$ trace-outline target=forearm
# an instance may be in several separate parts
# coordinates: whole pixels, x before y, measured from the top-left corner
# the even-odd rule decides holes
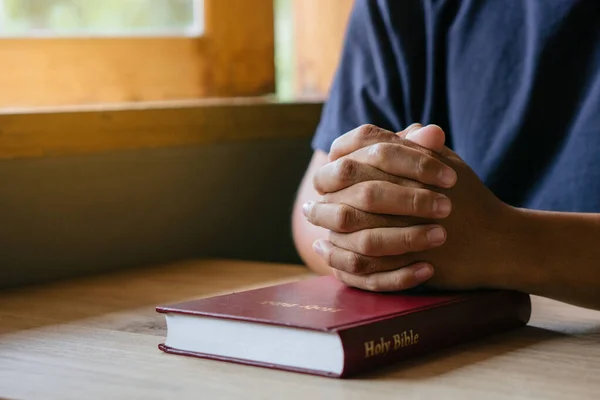
[[[513,232],[510,236],[512,241],[511,249],[503,249],[509,258],[505,261],[513,277],[511,285],[514,289],[551,298],[581,306],[600,309],[600,214],[546,212],[520,209],[515,209],[517,217]]]

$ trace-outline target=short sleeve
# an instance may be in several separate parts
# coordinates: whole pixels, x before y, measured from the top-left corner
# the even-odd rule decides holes
[[[411,65],[421,56],[418,43],[421,39],[418,33],[423,31],[422,23],[423,17],[422,8],[419,1],[404,0],[400,1],[392,0],[386,1],[356,0],[349,18],[339,63],[316,131],[312,141],[313,149],[328,152],[334,140],[345,133],[363,124],[373,124],[385,129],[399,131],[412,122],[412,112],[410,105]],[[412,38],[409,32],[402,34],[414,27]],[[415,28],[415,23],[422,25]]]

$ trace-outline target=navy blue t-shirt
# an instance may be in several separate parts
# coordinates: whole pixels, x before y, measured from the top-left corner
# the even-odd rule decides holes
[[[350,19],[340,63],[312,147],[328,152],[334,139],[362,124],[369,123],[394,131],[399,131],[414,122],[439,124],[448,136],[447,145],[457,152],[500,199],[515,206],[558,211],[600,212],[600,0],[356,0]]]

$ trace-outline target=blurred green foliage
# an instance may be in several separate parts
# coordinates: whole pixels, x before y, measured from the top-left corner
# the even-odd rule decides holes
[[[194,26],[194,0],[0,0],[0,9],[3,15],[0,24],[0,33],[7,35],[25,35],[34,33],[59,34],[117,34],[141,32],[165,32],[175,31],[183,33],[190,29]]]
[[[275,55],[276,77],[277,95],[282,100],[289,100],[294,98],[294,57],[292,0],[275,0],[274,4],[275,10]]]
[[[203,7],[202,1],[196,0],[0,0],[0,36],[61,35],[71,36],[98,35],[124,35],[140,33],[149,34],[172,33],[181,35],[193,32],[196,23],[201,22],[194,19],[203,15],[202,10],[195,10],[194,7]],[[293,78],[294,72],[292,11],[291,0],[274,0],[275,14],[275,58],[277,89],[278,96],[285,100],[293,97]]]

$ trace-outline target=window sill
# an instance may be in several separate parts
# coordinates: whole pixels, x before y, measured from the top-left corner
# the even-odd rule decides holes
[[[320,116],[322,100],[306,100],[290,102],[282,102],[269,97],[259,98],[207,99],[189,101],[146,102],[26,109],[0,109],[0,159],[98,153],[107,151],[211,144],[224,142],[276,138],[312,137]]]

